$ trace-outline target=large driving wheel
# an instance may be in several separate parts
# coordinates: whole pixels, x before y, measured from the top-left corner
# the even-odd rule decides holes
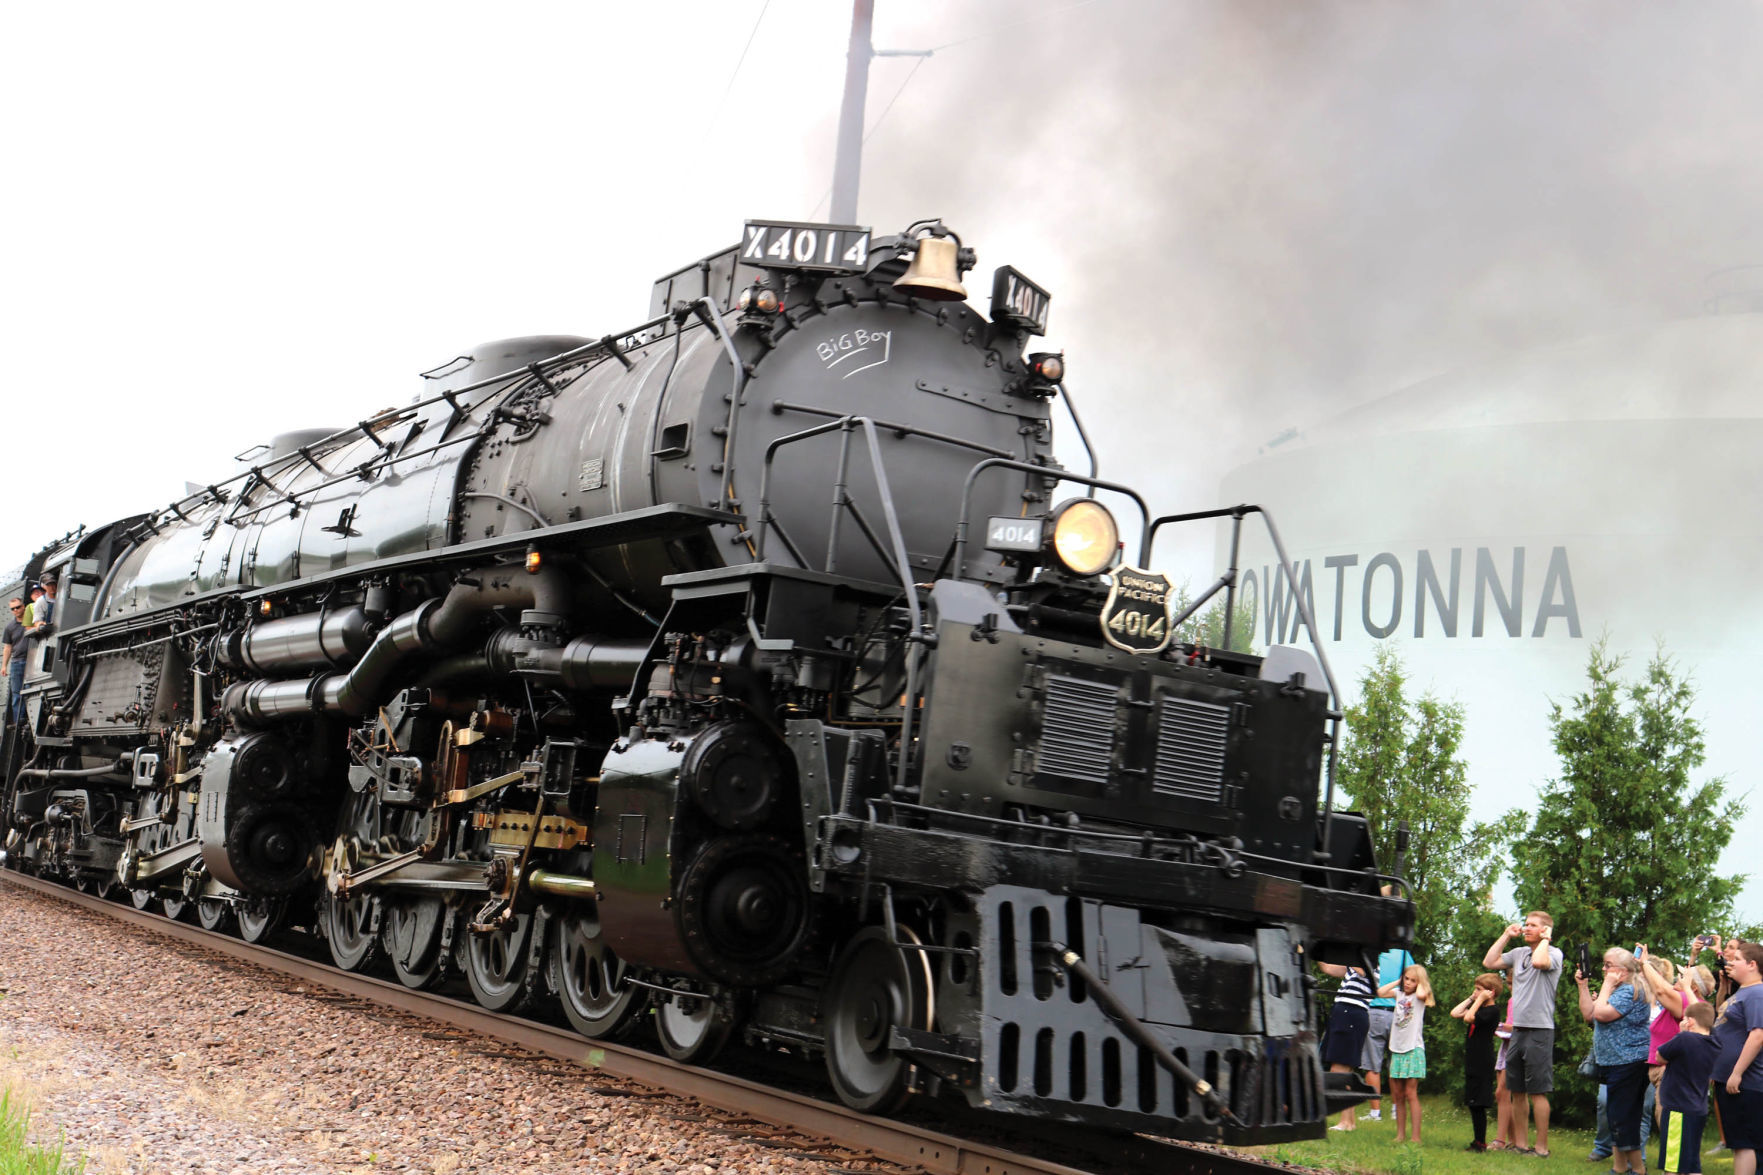
[[[932,1019],[930,969],[924,952],[903,950],[890,943],[883,928],[871,927],[860,932],[844,949],[822,998],[821,1015],[825,1033],[827,1072],[842,1102],[861,1111],[885,1114],[899,1109],[910,1095],[911,1061],[893,1049],[890,1040],[894,1027],[928,1030]],[[902,937],[916,943],[916,937],[904,926],[898,928]]]
[[[529,1000],[526,967],[532,920],[529,914],[517,914],[497,930],[487,933],[468,932],[463,954],[467,980],[474,997],[480,1005],[491,1011],[514,1013],[522,1009]]]
[[[331,956],[338,967],[348,971],[358,971],[367,967],[377,955],[379,939],[373,928],[376,899],[366,894],[342,896],[327,891],[321,900],[321,921]]]
[[[436,897],[398,895],[384,898],[382,940],[394,972],[403,986],[420,990],[437,986],[443,974],[444,955],[442,945],[447,920],[451,912],[444,900]]]
[[[619,1039],[626,1035],[638,1021],[647,1004],[645,989],[625,982],[626,966],[603,941],[600,923],[593,903],[581,902],[568,904],[560,915],[554,918],[548,960],[551,982],[571,1026],[583,1035],[597,1039]]]
[[[690,1064],[708,1064],[729,1040],[736,1022],[733,1006],[727,999],[699,995],[677,994],[657,1005],[655,1012],[655,1024],[659,1040],[666,1054],[675,1061]]]

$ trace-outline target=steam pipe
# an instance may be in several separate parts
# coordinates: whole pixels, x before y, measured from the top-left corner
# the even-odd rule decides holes
[[[529,574],[523,566],[502,565],[463,576],[444,598],[427,600],[382,628],[355,666],[346,673],[289,681],[256,681],[234,684],[225,694],[221,707],[235,718],[263,722],[319,712],[342,713],[356,718],[369,713],[384,701],[386,684],[411,653],[454,648],[469,638],[483,613],[498,607],[522,607],[525,623],[559,624],[569,611],[569,586],[563,572],[553,567]],[[576,665],[575,675],[599,685],[591,654],[586,665]],[[627,658],[618,662],[621,673],[633,666]]]
[[[505,629],[491,637],[482,655],[483,667],[490,672],[560,678],[566,687],[578,690],[606,689],[625,686],[649,656],[650,642],[641,640],[608,640],[594,636],[579,637],[562,647],[534,645]]]
[[[124,773],[130,770],[133,762],[134,752],[128,752],[110,764],[87,768],[41,768],[27,767],[18,771],[15,778],[22,779],[28,777],[51,779],[69,779],[94,778],[106,775]]]
[[[554,617],[562,617],[568,613],[569,589],[563,573],[555,567],[544,567],[532,574],[520,565],[505,565],[484,570],[459,581],[423,624],[422,637],[442,645],[457,645],[469,635],[471,626],[483,612],[493,608],[519,606]]]
[[[355,661],[370,644],[370,625],[364,608],[356,606],[337,611],[304,614],[256,624],[241,632],[232,632],[216,640],[216,658],[232,669],[250,668],[262,673],[277,669],[315,669],[339,667]]]

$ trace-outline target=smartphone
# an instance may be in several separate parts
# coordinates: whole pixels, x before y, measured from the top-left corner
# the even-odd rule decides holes
[[[1637,945],[1636,956],[1644,958],[1647,952],[1644,944]]]
[[[1590,954],[1588,944],[1581,943],[1578,948],[1578,959],[1580,972],[1589,978],[1591,974]]]

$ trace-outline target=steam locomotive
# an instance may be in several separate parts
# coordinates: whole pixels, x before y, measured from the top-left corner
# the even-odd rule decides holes
[[[53,574],[61,584],[54,633],[30,643],[21,721],[3,742],[5,864],[128,896],[259,940],[285,921],[315,927],[340,968],[386,967],[415,989],[462,975],[476,1001],[503,1012],[545,1004],[586,1036],[613,1040],[649,1025],[669,1056],[703,1063],[731,1040],[820,1060],[844,1103],[890,1113],[912,1094],[954,1093],[991,1110],[1181,1137],[1257,1143],[1320,1135],[1329,1108],[1351,1098],[1318,1065],[1309,960],[1356,962],[1410,937],[1411,906],[1374,863],[1364,821],[1317,796],[1338,717],[1318,653],[1277,645],[1260,657],[1180,640],[1169,580],[1148,570],[1156,521],[1137,494],[1053,459],[1053,408],[1067,397],[1062,354],[1025,352],[1045,327],[1049,294],[1012,267],[997,269],[987,315],[965,302],[974,253],[938,221],[883,238],[856,226],[751,221],[738,244],[661,278],[641,326],[597,339],[545,336],[490,343],[428,373],[418,399],[343,428],[290,432],[243,456],[242,472],[154,511],[74,533],[31,557],[17,586]],[[1137,514],[1138,566],[1129,566],[1112,504]]]

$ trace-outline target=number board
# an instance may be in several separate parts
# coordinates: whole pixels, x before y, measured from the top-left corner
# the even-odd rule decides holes
[[[1017,518],[1003,516],[989,518],[986,533],[985,548],[996,552],[1037,552],[1042,548],[1044,537],[1044,520],[1039,518]]]
[[[1050,304],[1050,294],[1010,266],[1002,266],[995,271],[991,310],[992,322],[1007,322],[1035,335],[1045,335],[1047,315]]]
[[[871,230],[866,227],[795,222],[763,222],[750,220],[745,223],[739,260],[743,263],[770,269],[817,270],[839,272],[862,272],[867,266]]]

